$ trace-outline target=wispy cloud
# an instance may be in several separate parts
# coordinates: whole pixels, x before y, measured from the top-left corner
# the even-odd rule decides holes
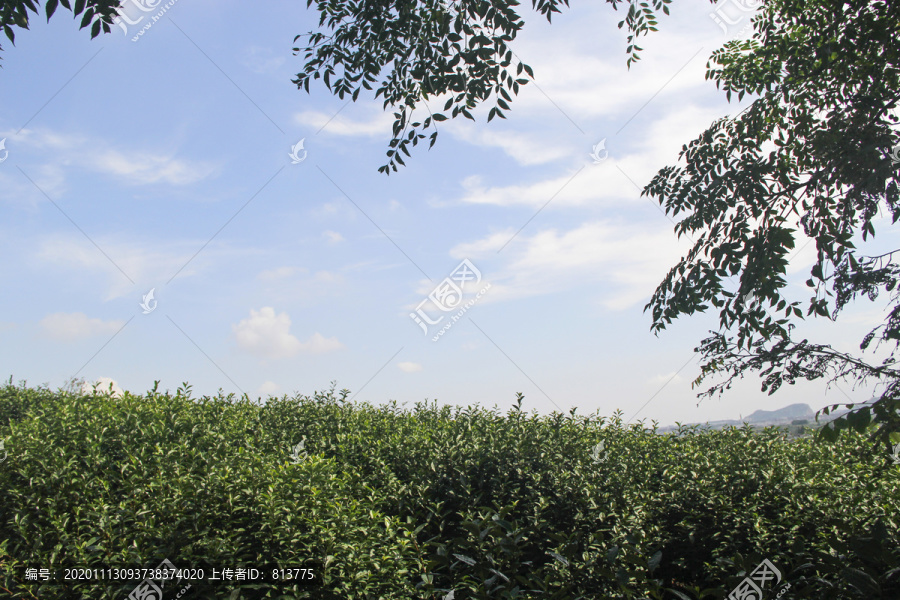
[[[292,276],[299,273],[306,273],[307,269],[296,267],[284,266],[271,269],[267,269],[259,273],[258,278],[264,281],[276,281],[291,277]]]
[[[528,166],[551,162],[574,155],[572,147],[557,140],[548,140],[546,136],[537,131],[531,133],[503,130],[497,125],[485,127],[483,123],[457,123],[450,131],[454,137],[473,145],[498,148],[514,159],[521,165]]]
[[[673,371],[668,373],[655,375],[651,377],[644,382],[645,386],[653,388],[658,388],[665,385],[676,385],[684,383],[686,379],[681,375]]]
[[[277,384],[271,381],[266,381],[256,390],[256,394],[264,398],[276,395],[281,391],[281,387]]]
[[[340,233],[332,231],[324,231],[323,235],[330,244],[335,244],[344,240],[344,237]]]
[[[294,122],[298,125],[309,128],[315,131],[322,129],[322,133],[344,136],[381,136],[390,135],[394,116],[389,112],[378,111],[374,108],[369,111],[373,115],[367,120],[359,120],[340,113],[336,116],[332,113],[323,111],[309,110],[301,111],[294,116]],[[343,110],[350,111],[350,106]]]
[[[266,47],[251,45],[244,50],[242,55],[241,64],[257,74],[268,74],[277,72],[280,67],[287,61],[281,52],[277,51],[271,47]]]
[[[83,313],[77,312],[73,313],[56,313],[48,315],[39,322],[44,333],[51,338],[62,341],[74,341],[100,335],[110,335],[118,331],[124,325],[124,321],[118,320],[105,321],[98,318],[91,318]]]
[[[110,142],[100,137],[65,133],[43,129],[25,129],[15,137],[23,152],[36,151],[42,156],[52,159],[46,166],[53,167],[55,177],[59,178],[70,169],[85,169],[116,177],[124,184],[139,185],[162,183],[179,186],[191,184],[209,178],[218,172],[218,166],[213,162],[179,158],[177,150],[165,150],[151,151],[124,146],[116,147]],[[47,185],[52,189],[59,189],[60,183]]]
[[[457,198],[460,203],[505,206],[530,206],[536,208],[546,205],[549,210],[565,207],[598,207],[610,201],[620,205],[623,198],[630,199],[638,198],[643,188],[662,167],[676,163],[682,145],[700,135],[719,114],[711,108],[689,103],[682,103],[675,108],[654,112],[650,129],[655,133],[652,137],[632,139],[627,136],[615,138],[608,132],[606,144],[608,159],[596,165],[590,155],[592,147],[602,139],[556,135],[541,142],[540,138],[508,133],[491,133],[484,131],[467,139],[470,143],[481,145],[496,145],[523,165],[561,160],[563,167],[549,175],[544,172],[517,178],[516,183],[488,183],[487,176],[480,174],[467,176],[461,180],[462,194]]]
[[[77,234],[53,235],[44,236],[37,244],[36,257],[41,261],[89,273],[107,273],[109,277],[105,300],[109,300],[136,293],[134,284],[120,272],[119,268],[132,280],[141,284],[157,285],[168,280],[185,265],[202,242],[183,242],[134,239],[134,234],[127,241],[124,234],[98,233],[95,226],[84,225],[85,231],[97,245]],[[216,256],[217,247],[208,247],[179,274],[179,278],[194,274]]]
[[[648,225],[604,220],[586,223],[567,231],[548,229],[529,235],[521,234],[516,238],[515,245],[506,248],[503,253],[510,257],[503,267],[492,269],[487,265],[481,268],[491,282],[491,289],[479,302],[485,304],[557,292],[602,282],[604,289],[603,305],[610,310],[626,309],[647,298],[672,265],[672,257],[684,252],[690,244],[685,239],[677,240],[667,224]],[[510,238],[513,231],[490,234],[481,240],[458,245],[451,250],[451,255],[458,259],[469,258],[475,261],[480,257],[495,263],[497,252]]]

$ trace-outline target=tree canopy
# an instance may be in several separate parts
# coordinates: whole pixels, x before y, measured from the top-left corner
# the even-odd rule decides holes
[[[378,169],[386,175],[404,163],[402,155],[410,156],[409,145],[416,146],[430,129],[430,148],[439,135],[435,124],[448,119],[443,113],[432,113],[426,102],[431,98],[451,95],[442,109],[453,117],[461,116],[474,120],[470,110],[492,98],[495,102],[487,118],[503,117],[513,97],[533,74],[531,67],[521,62],[508,47],[525,24],[515,8],[521,5],[516,0],[314,0],[320,17],[319,30],[296,36],[294,42],[306,37],[307,45],[293,48],[294,53],[304,52],[305,66],[292,82],[309,93],[311,80],[322,79],[330,91],[342,99],[349,94],[355,102],[363,89],[370,90],[385,70],[387,74],[375,90],[375,97],[384,97],[384,107],[393,106],[395,119],[387,164]],[[92,38],[109,31],[118,15],[119,0],[76,0],[73,7],[68,0],[47,0],[43,8],[48,21],[60,4],[81,18],[80,28],[90,27]],[[657,29],[656,11],[667,13],[671,0],[652,0],[640,3],[630,2],[619,27],[627,26],[629,33],[626,51],[628,64],[640,59],[635,39]],[[28,29],[29,11],[39,14],[39,3],[34,0],[0,1],[0,25],[11,42],[15,41],[13,26]],[[569,0],[531,0],[534,9],[550,21]],[[429,115],[424,121],[411,121],[414,111],[424,106]],[[158,6],[163,0],[139,0],[146,7]],[[606,0],[615,10],[627,0]]]
[[[747,371],[761,371],[763,391],[774,392],[785,382],[831,376],[831,382],[848,378],[860,384],[870,379],[884,386],[877,403],[857,408],[822,431],[827,438],[848,425],[864,430],[872,420],[880,423],[879,436],[900,431],[900,374],[894,357],[900,337],[900,289],[896,289],[900,270],[892,261],[898,249],[876,256],[864,255],[851,241],[860,233],[864,241],[876,235],[875,223],[883,207],[893,225],[900,217],[897,160],[890,155],[897,142],[897,102],[900,97],[900,6],[886,1],[856,0],[839,3],[816,0],[769,0],[755,19],[753,39],[730,42],[712,54],[706,75],[728,94],[760,96],[737,117],[719,119],[679,153],[684,164],[662,168],[642,192],[663,204],[668,215],[685,214],[675,231],[696,240],[690,252],[670,271],[645,308],[653,314],[652,330],[660,331],[679,316],[704,311],[711,306],[719,310],[721,330],[701,342],[702,368],[695,385],[714,374],[728,374],[726,379],[700,395],[720,393]],[[834,320],[851,300],[864,295],[873,301],[882,293],[890,298],[886,321],[863,337],[859,350],[866,351],[874,339],[894,347],[881,364],[791,335],[797,320],[811,315]],[[812,293],[805,309],[785,292],[788,258],[800,230],[815,241],[817,257],[806,283]],[[727,291],[725,279],[739,275],[739,289]]]
[[[116,10],[120,4],[120,0],[75,0],[73,7],[69,0],[47,0],[44,4],[44,13],[48,21],[53,16],[60,5],[73,12],[74,17],[81,16],[80,28],[90,27],[91,37],[97,37],[101,32],[110,33],[114,18],[119,15]],[[29,25],[29,11],[40,14],[40,3],[33,0],[5,0],[0,3],[0,26],[10,42],[15,43],[15,33],[13,26],[19,27],[27,30]]]
[[[383,96],[385,110],[389,105],[396,109],[387,163],[378,170],[388,175],[404,163],[402,155],[410,156],[409,145],[416,146],[430,128],[430,149],[439,135],[435,124],[448,119],[444,112],[451,111],[451,118],[462,116],[475,121],[470,110],[493,98],[496,104],[490,109],[487,120],[503,116],[514,96],[534,76],[532,68],[518,59],[510,47],[524,23],[516,8],[521,4],[516,0],[401,0],[383,2],[332,0],[315,0],[320,16],[319,27],[330,30],[330,35],[320,31],[298,36],[295,41],[308,36],[306,47],[294,47],[294,53],[304,52],[305,68],[294,80],[295,85],[309,92],[310,81],[321,78],[332,93],[343,99],[346,94],[356,101],[362,89],[370,90],[385,69],[388,73],[375,92],[375,97]],[[626,52],[628,65],[639,59],[640,47],[634,42],[638,37],[656,29],[656,11],[669,12],[668,7],[672,0],[654,0],[639,4],[631,2],[619,27],[627,26],[629,34]],[[533,8],[552,22],[552,17],[569,0],[532,0]],[[427,104],[428,98],[449,96],[441,112],[432,112]],[[422,121],[412,121],[412,114],[423,105],[430,115]],[[626,0],[606,0],[615,10]]]

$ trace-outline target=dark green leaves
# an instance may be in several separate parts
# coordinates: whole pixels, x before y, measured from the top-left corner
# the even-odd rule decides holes
[[[60,0],[48,0],[45,9],[46,17],[49,23],[50,16],[51,18],[58,6]]]
[[[545,598],[723,598],[764,556],[778,566],[797,599],[894,597],[892,570],[900,567],[900,539],[895,525],[898,481],[883,470],[890,454],[874,455],[864,437],[843,424],[830,447],[806,437],[787,439],[783,430],[729,429],[703,432],[692,426],[664,435],[642,424],[624,425],[621,416],[530,415],[522,411],[524,397],[519,394],[506,415],[475,407],[452,409],[423,401],[412,410],[347,403],[348,389],[258,403],[230,396],[191,398],[191,386],[184,382],[175,394],[156,392],[119,399],[0,386],[0,437],[9,456],[0,467],[0,595],[60,600],[64,597],[123,598],[132,590],[86,582],[36,592],[13,565],[34,562],[50,568],[68,560],[87,567],[158,564],[164,555],[181,567],[253,566],[276,561],[283,569],[315,562],[322,576],[321,586],[279,592],[294,597],[313,590],[315,597],[436,599],[456,590],[455,598],[523,598],[523,591]],[[262,596],[251,582],[221,581],[193,588],[198,597]],[[599,464],[590,451],[602,441],[609,452]],[[295,461],[290,452],[302,438],[307,456]]]
[[[83,14],[80,25],[81,29],[91,25],[91,38],[97,37],[101,31],[109,33],[113,20],[119,14],[115,11],[120,5],[120,0],[76,0],[74,8],[71,7],[69,0],[47,0],[43,10],[48,21],[56,12],[59,4],[73,12],[76,17]],[[27,30],[29,23],[29,11],[39,15],[39,5],[32,0],[11,0],[0,3],[0,26],[9,40],[14,43],[15,39],[13,25]]]
[[[430,113],[427,97],[433,96],[445,101],[444,111],[451,111],[451,118],[462,117],[475,121],[473,111],[483,103],[494,103],[487,115],[487,120],[506,117],[503,111],[511,110],[512,98],[530,79],[514,77],[524,72],[533,80],[533,69],[519,60],[510,47],[525,23],[515,9],[520,5],[512,0],[459,0],[447,6],[435,0],[390,0],[381,3],[314,0],[320,15],[320,25],[332,33],[310,32],[305,46],[293,48],[295,54],[303,53],[306,65],[293,81],[299,89],[309,90],[310,80],[322,78],[330,92],[342,98],[349,93],[355,102],[363,89],[373,89],[367,84],[383,77],[373,96],[383,97],[385,109],[390,105],[401,112],[396,114],[393,138],[389,142],[388,163],[378,169],[387,175],[403,164],[400,153],[408,155],[409,145],[416,146],[426,130],[443,120],[435,115],[432,122],[415,124],[411,113],[423,107]],[[665,7],[671,0],[654,0],[652,10],[646,2],[635,12],[631,2],[627,24],[634,37],[656,29],[654,11]],[[553,13],[559,13],[569,0],[532,0],[533,8],[550,21]],[[640,48],[629,44],[629,63]],[[615,8],[625,0],[605,0]],[[436,139],[436,130],[431,136],[430,148]]]
[[[765,4],[754,22],[754,39],[730,42],[712,54],[706,73],[728,95],[756,97],[750,106],[735,116],[718,120],[680,152],[684,165],[662,168],[643,191],[663,204],[667,214],[682,216],[674,231],[695,241],[690,251],[668,274],[644,309],[652,313],[651,330],[658,333],[679,316],[702,312],[712,305],[719,311],[720,332],[702,342],[704,368],[695,383],[716,372],[728,378],[700,395],[720,393],[747,371],[759,370],[763,376],[762,390],[770,393],[798,379],[843,378],[857,381],[872,377],[893,389],[898,382],[893,352],[882,367],[836,351],[828,345],[791,341],[794,320],[809,317],[832,319],[854,298],[889,293],[889,312],[886,322],[863,339],[862,349],[877,336],[895,349],[900,338],[900,298],[896,284],[900,270],[892,262],[897,250],[871,257],[855,247],[854,239],[871,240],[879,213],[900,220],[898,172],[884,150],[897,144],[896,130],[900,120],[893,112],[900,87],[900,71],[878,46],[900,53],[896,31],[900,8],[896,4],[855,0],[837,10],[826,4],[783,0]],[[798,250],[796,238],[801,232],[815,243],[816,257],[806,284],[813,294],[806,303],[787,290],[787,263]],[[900,429],[898,419],[876,412],[871,419],[882,425],[881,436]],[[760,300],[751,310],[743,303],[748,293]],[[635,18],[643,9],[633,4],[628,16]],[[891,392],[880,398],[889,402]]]

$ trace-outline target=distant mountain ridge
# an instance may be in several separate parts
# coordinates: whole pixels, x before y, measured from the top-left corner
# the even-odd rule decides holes
[[[688,426],[698,425],[705,427],[716,429],[733,426],[742,427],[745,423],[757,427],[790,425],[793,421],[804,420],[811,426],[816,426],[815,417],[816,413],[807,403],[795,403],[776,410],[757,410],[746,417],[735,420],[708,421],[704,423],[696,423],[684,424]],[[839,409],[828,415],[821,415],[818,424],[822,425],[849,412],[849,409]],[[659,434],[677,430],[678,426],[670,425],[658,429]],[[872,403],[875,399],[856,403],[857,405]],[[831,403],[824,406],[831,406],[844,403]]]
[[[815,413],[808,404],[802,403],[796,403],[773,411],[757,410],[745,419],[752,424],[789,420],[804,419],[810,420],[814,418]]]

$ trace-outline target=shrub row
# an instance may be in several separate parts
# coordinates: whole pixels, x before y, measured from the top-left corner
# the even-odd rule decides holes
[[[620,417],[525,414],[521,398],[505,415],[482,408],[453,408],[422,402],[410,410],[349,403],[347,390],[268,400],[261,404],[228,396],[191,398],[190,388],[114,398],[8,385],[0,389],[0,433],[7,455],[0,468],[0,598],[126,598],[137,582],[82,581],[51,585],[26,580],[25,567],[154,567],[167,558],[179,567],[221,566],[316,567],[316,586],[193,582],[185,598],[495,599],[724,598],[765,558],[780,570],[780,582],[768,581],[767,597],[796,598],[900,598],[900,469],[885,451],[850,431],[829,445],[808,437],[790,440],[778,429],[681,430],[663,436],[642,424],[624,425]]]

